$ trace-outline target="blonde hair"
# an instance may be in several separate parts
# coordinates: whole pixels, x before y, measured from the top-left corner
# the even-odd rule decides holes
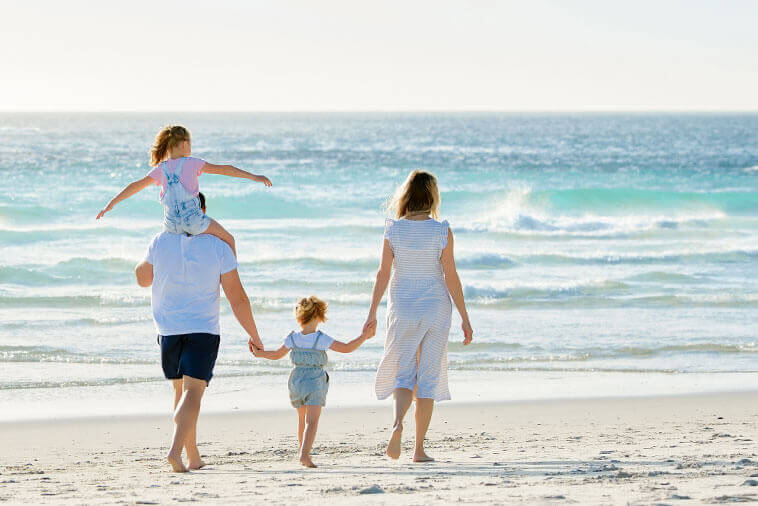
[[[327,320],[326,315],[328,304],[314,295],[309,297],[300,299],[294,309],[294,315],[297,321],[303,326],[315,318],[319,318],[319,321],[324,322]]]
[[[159,131],[152,146],[150,151],[151,157],[150,165],[154,167],[158,165],[166,159],[168,155],[168,151],[174,148],[184,141],[191,142],[191,136],[189,130],[182,126],[178,125],[168,125]]]
[[[403,217],[412,212],[428,212],[431,217],[435,219],[439,217],[439,210],[441,199],[438,187],[436,176],[430,172],[418,170],[414,170],[409,175],[405,182],[399,186],[386,206],[389,211],[393,212],[398,219]]]

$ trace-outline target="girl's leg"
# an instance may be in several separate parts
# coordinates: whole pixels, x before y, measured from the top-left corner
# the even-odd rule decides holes
[[[213,235],[217,237],[227,243],[231,248],[236,258],[236,250],[235,241],[233,236],[223,227],[215,220],[211,218],[210,220],[210,224],[204,233],[207,234]]]
[[[305,429],[306,421],[306,407],[304,406],[299,407],[301,408],[297,408],[298,420],[298,433],[297,431],[298,439],[298,449],[302,448],[303,438],[303,434]]]
[[[434,406],[434,400],[425,398],[417,398],[415,411],[416,441],[413,462],[427,462],[435,460],[424,453],[424,442],[427,431],[430,424]]]
[[[412,390],[403,388],[394,389],[393,395],[394,399],[394,420],[392,432],[386,451],[387,456],[393,459],[398,459],[401,452],[401,442],[403,426],[403,421],[406,414],[412,403],[414,394]]]
[[[316,435],[318,427],[318,423],[321,411],[321,406],[305,406],[306,410],[306,426],[300,453],[300,461],[303,466],[311,468],[318,467],[312,462],[310,454]]]

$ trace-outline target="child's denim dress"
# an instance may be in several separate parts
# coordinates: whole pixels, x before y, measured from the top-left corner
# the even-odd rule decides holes
[[[177,234],[185,233],[196,235],[204,233],[210,224],[210,218],[203,213],[200,204],[199,198],[193,195],[181,184],[180,179],[182,168],[186,158],[181,158],[178,163],[175,172],[170,173],[167,162],[163,162],[162,167],[167,182],[166,187],[160,200],[164,207],[164,227],[166,231]]]
[[[293,347],[290,352],[290,357],[294,367],[290,375],[288,383],[291,403],[293,407],[298,408],[305,406],[325,406],[329,383],[329,377],[325,369],[328,361],[326,351],[316,349],[322,334],[319,330],[314,345],[310,348],[302,348],[295,345],[293,339]]]

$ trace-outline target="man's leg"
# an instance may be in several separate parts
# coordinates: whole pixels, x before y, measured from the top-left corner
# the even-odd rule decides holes
[[[172,445],[167,458],[172,467],[175,472],[187,472],[187,469],[182,462],[181,455],[183,448],[188,441],[195,441],[196,436],[192,434],[196,429],[197,418],[199,414],[202,397],[207,386],[207,381],[190,377],[185,375],[183,378],[183,392],[174,414],[174,418],[175,426]]]
[[[174,398],[173,407],[174,413],[181,399],[183,390],[183,383],[182,379],[172,379],[172,383],[174,390]]]

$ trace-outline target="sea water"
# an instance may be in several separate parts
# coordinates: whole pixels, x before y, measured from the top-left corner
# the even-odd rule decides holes
[[[163,380],[150,306],[150,290],[137,287],[132,270],[161,226],[162,210],[155,185],[118,206],[97,223],[94,216],[122,187],[148,173],[148,150],[157,131],[168,122],[180,122],[193,132],[193,155],[215,163],[229,163],[272,179],[274,187],[213,175],[202,175],[199,183],[208,200],[208,213],[236,236],[240,271],[265,346],[277,347],[296,324],[291,312],[297,298],[313,294],[329,301],[329,320],[321,329],[339,340],[357,337],[365,319],[381,249],[386,199],[414,168],[428,169],[439,176],[443,213],[455,235],[455,255],[474,331],[474,343],[464,348],[459,317],[454,313],[449,350],[451,389],[455,401],[664,394],[756,389],[758,380],[758,114],[120,114],[0,114],[0,419],[170,411],[170,386]],[[206,400],[209,411],[287,408],[288,359],[276,362],[254,359],[226,301],[222,301],[222,346]],[[381,306],[377,335],[352,355],[331,354],[332,386],[329,405],[374,405],[372,378],[381,356],[386,327]]]

